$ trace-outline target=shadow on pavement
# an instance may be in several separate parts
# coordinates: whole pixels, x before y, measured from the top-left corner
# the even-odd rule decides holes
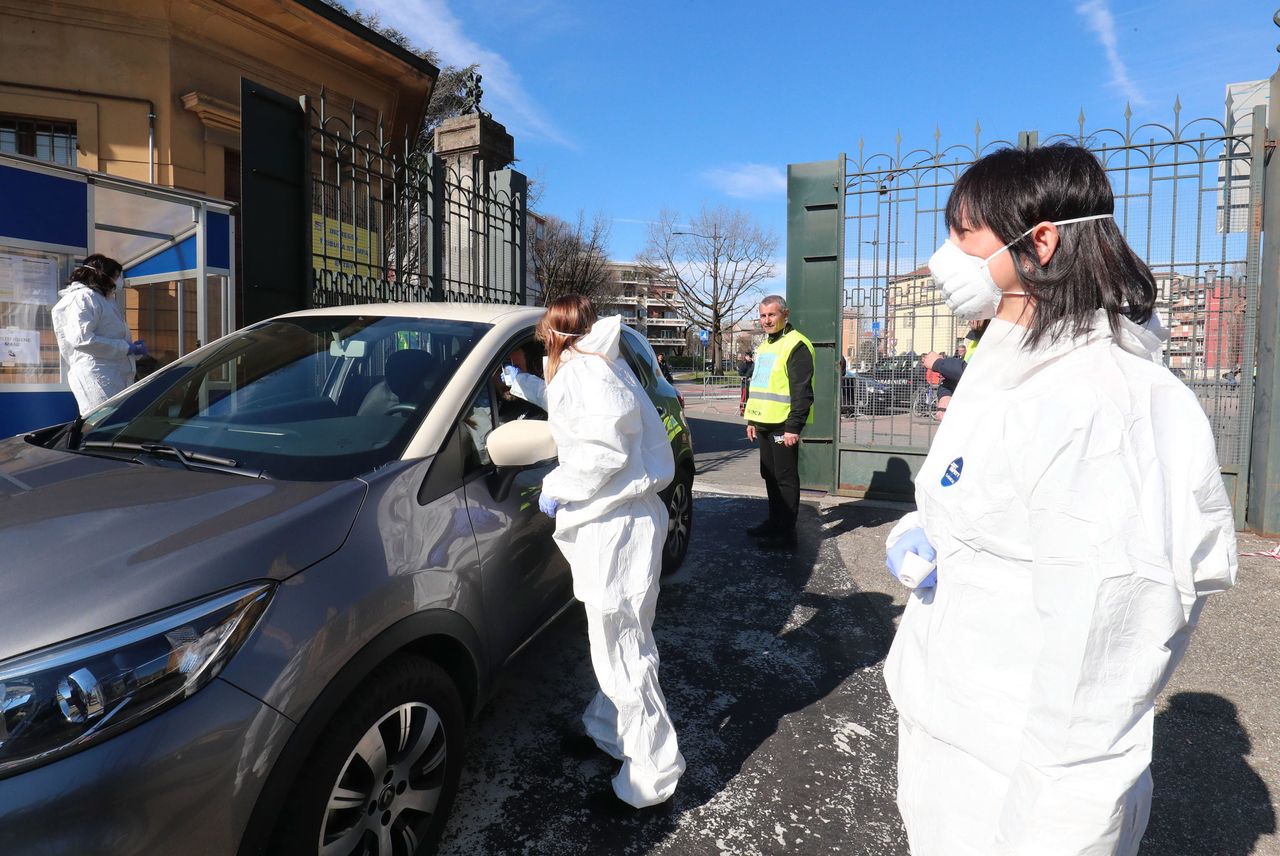
[[[1173,695],[1166,710],[1155,717],[1153,769],[1154,790],[1151,817],[1141,850],[1141,856],[1250,856],[1260,836],[1277,831],[1273,800],[1263,779],[1246,763],[1251,741],[1239,721],[1234,703],[1220,696],[1207,693],[1184,692]]]
[[[687,416],[694,444],[695,457],[699,475],[717,471],[732,463],[751,457],[758,457],[757,447],[746,440],[744,423],[700,418]]]
[[[704,531],[715,531],[735,558],[716,575],[705,574],[681,588],[664,594],[668,606],[685,614],[684,631],[698,634],[664,656],[671,675],[714,677],[712,681],[678,687],[680,733],[698,735],[685,753],[692,773],[682,784],[679,805],[700,805],[716,795],[739,771],[747,759],[778,730],[780,720],[828,696],[854,672],[882,661],[892,639],[892,625],[886,625],[880,616],[895,608],[885,595],[845,590],[834,594],[827,585],[811,585],[812,577],[824,562],[839,562],[838,557],[820,555],[822,542],[832,533],[823,529],[821,515],[811,507],[802,507],[799,524],[800,546],[793,552],[760,553],[741,530],[745,522],[734,517],[721,520],[712,504],[703,514]],[[698,620],[708,607],[717,611]],[[759,516],[764,517],[766,504],[761,500]]]

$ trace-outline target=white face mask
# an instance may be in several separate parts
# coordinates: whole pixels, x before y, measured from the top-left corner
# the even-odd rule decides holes
[[[1003,292],[990,275],[989,265],[991,261],[1034,230],[1034,225],[1016,239],[985,258],[967,254],[950,240],[945,241],[929,260],[928,267],[948,306],[957,318],[968,321],[989,319],[996,315],[1001,300],[1004,295],[1025,295],[1025,292]],[[1114,217],[1113,214],[1102,214],[1051,222],[1056,226]]]

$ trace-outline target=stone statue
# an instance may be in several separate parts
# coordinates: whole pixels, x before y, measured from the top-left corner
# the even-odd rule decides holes
[[[483,90],[481,86],[482,76],[473,70],[465,78],[464,100],[461,113],[465,115],[476,113],[486,118],[492,118],[491,114],[483,110],[480,105],[483,95]]]

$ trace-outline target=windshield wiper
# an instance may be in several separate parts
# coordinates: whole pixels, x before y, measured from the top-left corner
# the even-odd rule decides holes
[[[99,441],[84,441],[82,448],[120,449],[141,451],[153,455],[167,455],[176,459],[186,468],[190,470],[195,468],[208,469],[256,478],[263,477],[263,471],[239,467],[237,460],[191,451],[187,451],[171,445],[152,442],[139,443]]]

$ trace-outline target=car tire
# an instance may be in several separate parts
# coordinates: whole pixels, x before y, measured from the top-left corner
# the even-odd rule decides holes
[[[423,856],[434,853],[458,786],[465,746],[465,716],[459,692],[445,671],[428,659],[400,654],[380,666],[352,693],[317,741],[315,749],[303,767],[279,815],[268,853],[292,856],[361,852],[376,856]]]
[[[662,498],[667,507],[669,518],[668,536],[663,545],[662,575],[674,573],[682,564],[687,554],[693,526],[693,499],[692,492],[694,477],[692,470],[688,468],[680,468],[677,472],[671,487],[665,492]]]

